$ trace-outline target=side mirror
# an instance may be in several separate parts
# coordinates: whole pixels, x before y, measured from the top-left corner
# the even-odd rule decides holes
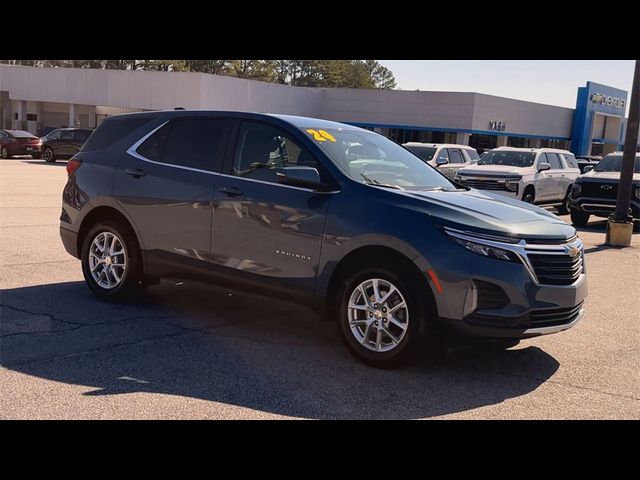
[[[328,191],[330,186],[322,183],[319,172],[316,168],[307,166],[292,166],[288,167],[284,167],[276,168],[276,174],[278,183],[293,186],[312,189],[318,191]]]
[[[593,170],[594,166],[592,165],[588,165],[584,167],[583,172],[584,173],[586,173],[592,170]]]
[[[437,158],[436,162],[436,166],[439,167],[441,166],[449,163],[449,160],[445,158]]]
[[[538,164],[538,172],[539,172],[551,169],[551,165],[549,163],[545,162]]]

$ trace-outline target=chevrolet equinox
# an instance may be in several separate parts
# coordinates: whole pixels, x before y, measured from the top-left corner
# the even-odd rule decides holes
[[[295,116],[185,110],[128,114],[107,118],[67,165],[68,181],[64,189],[60,234],[67,252],[81,260],[84,277],[91,290],[101,299],[125,298],[164,277],[191,279],[267,294],[310,305],[326,317],[337,320],[347,347],[364,362],[381,367],[401,364],[421,349],[437,349],[443,339],[461,335],[502,339],[507,342],[568,329],[580,320],[587,291],[582,243],[573,227],[541,208],[488,191],[473,189],[454,183],[405,148],[377,133],[335,122]]]

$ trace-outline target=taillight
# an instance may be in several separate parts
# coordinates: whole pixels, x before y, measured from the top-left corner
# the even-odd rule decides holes
[[[66,169],[68,176],[70,176],[77,171],[77,170],[82,164],[82,160],[76,159],[70,159],[67,164]]]

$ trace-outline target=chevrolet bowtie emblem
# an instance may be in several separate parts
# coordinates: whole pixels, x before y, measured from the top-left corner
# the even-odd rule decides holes
[[[577,247],[572,245],[567,245],[569,246],[565,246],[565,251],[570,257],[574,257],[578,255],[580,251],[581,250]]]

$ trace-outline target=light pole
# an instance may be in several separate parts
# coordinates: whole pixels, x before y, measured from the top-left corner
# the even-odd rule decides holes
[[[636,147],[638,140],[640,109],[640,60],[636,60],[631,94],[629,115],[626,130],[622,166],[620,177],[615,213],[609,219],[607,227],[606,243],[615,246],[629,246],[631,242],[633,222],[629,214],[636,152]]]

